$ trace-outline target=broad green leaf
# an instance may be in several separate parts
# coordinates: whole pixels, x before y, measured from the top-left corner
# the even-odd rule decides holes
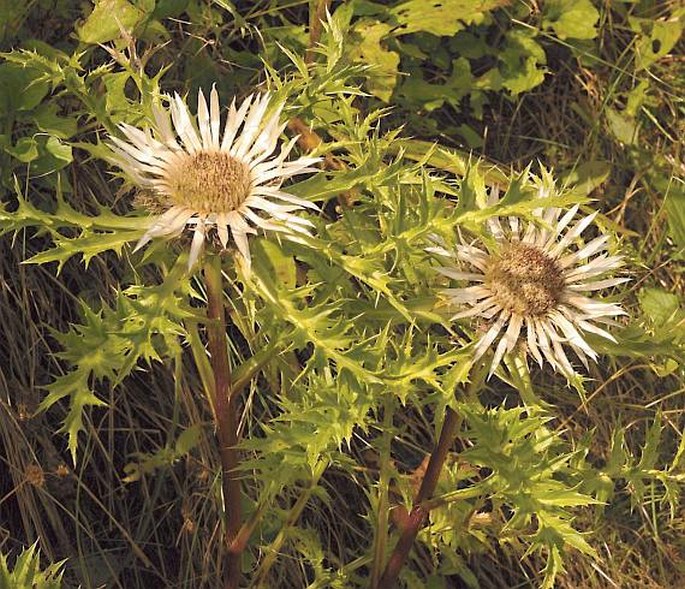
[[[609,128],[611,132],[617,140],[626,145],[633,145],[637,142],[639,126],[638,122],[633,118],[608,106],[605,111]]]
[[[389,102],[397,82],[400,57],[396,52],[389,50],[383,46],[382,41],[390,33],[392,26],[378,21],[363,19],[354,24],[353,35],[355,42],[350,44],[351,48],[349,56],[351,60],[371,67],[365,86],[371,93],[385,102]]]
[[[23,66],[15,63],[3,62],[0,66],[0,119],[13,111],[28,111],[34,109],[43,99],[49,91],[49,85],[42,76],[40,71],[36,68]],[[4,57],[10,57],[15,54],[8,54]]]
[[[643,79],[631,90],[627,94],[626,106],[623,113],[630,117],[637,117],[642,106],[645,102],[650,88],[650,83],[649,79]]]
[[[68,139],[76,134],[78,123],[76,119],[71,117],[58,115],[57,113],[59,109],[58,105],[54,103],[46,103],[39,106],[32,115],[33,120],[38,128],[38,129],[55,137],[61,139]]]
[[[501,63],[498,69],[500,74],[498,83],[515,95],[532,89],[544,82],[545,69],[539,66],[546,64],[546,55],[543,49],[534,38],[535,34],[530,31],[521,29],[515,29],[507,33],[505,46],[497,55]],[[493,84],[492,90],[499,90],[499,84]],[[481,84],[482,87],[487,88],[486,84]]]
[[[145,12],[127,0],[97,0],[93,10],[84,23],[77,30],[78,37],[83,43],[93,44],[104,43],[119,38],[122,34],[122,29],[129,32],[146,17]]]
[[[26,163],[32,162],[39,157],[38,145],[36,140],[31,137],[21,137],[15,145],[5,150],[13,157],[21,162]]]
[[[668,321],[673,319],[680,307],[680,300],[678,296],[659,288],[645,288],[640,292],[639,297],[640,305],[643,311],[650,319],[656,327],[663,327]]]
[[[46,144],[46,150],[57,160],[62,163],[61,167],[72,162],[72,150],[71,146],[61,141],[56,137],[48,137]]]
[[[30,164],[30,176],[41,176],[63,168],[72,161],[72,153],[71,146],[64,143],[56,137],[51,136],[47,137],[43,134],[36,134],[32,137],[21,137],[15,146],[4,148],[7,152],[20,162]]]
[[[636,71],[647,69],[654,63],[671,52],[681,37],[683,30],[683,24],[679,18],[672,18],[665,20],[634,18],[628,18],[632,29],[640,33],[635,48],[635,63]]]
[[[193,424],[182,432],[176,440],[174,447],[176,455],[181,456],[185,455],[198,445],[203,431],[202,424]]]
[[[391,8],[388,12],[396,21],[398,25],[392,33],[397,36],[422,31],[441,36],[450,36],[463,29],[467,25],[483,23],[486,14],[499,6],[507,5],[510,0],[408,0]]]
[[[565,184],[573,187],[574,191],[577,191],[581,194],[588,196],[608,179],[612,169],[610,162],[593,160],[595,161],[585,162],[574,167],[563,179]]]
[[[177,17],[184,12],[189,3],[189,0],[157,0],[155,8],[152,17],[156,19],[162,19],[172,17]]]
[[[409,69],[405,72],[409,75],[402,79],[400,90],[401,96],[413,103],[420,105],[427,111],[431,111],[443,106],[446,102],[456,107],[464,96],[473,91],[474,83],[469,61],[461,56],[453,60],[450,75],[441,83],[430,83],[423,79],[421,68]]]
[[[601,15],[590,0],[546,0],[544,4],[543,27],[547,28],[551,27],[560,39],[594,39],[597,35],[597,24]]]

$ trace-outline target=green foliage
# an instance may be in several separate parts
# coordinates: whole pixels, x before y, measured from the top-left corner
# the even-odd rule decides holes
[[[188,285],[181,277],[182,267],[179,263],[159,286],[131,286],[125,291],[115,293],[115,305],[111,307],[104,305],[98,311],[82,303],[83,324],[72,327],[71,332],[55,335],[65,350],[58,355],[74,368],[68,373],[59,377],[47,387],[48,394],[40,404],[42,410],[48,409],[62,399],[69,399],[69,410],[59,431],[68,434],[68,445],[72,459],[76,463],[79,433],[84,431],[83,414],[85,407],[105,405],[94,391],[96,384],[106,381],[116,386],[137,367],[139,360],[147,364],[164,359],[178,359],[180,352],[180,344],[185,332],[181,322],[197,316],[187,305]]]
[[[663,190],[665,205],[670,233],[680,249],[685,251],[685,187],[681,179],[673,178],[663,178],[657,178],[657,186]]]
[[[646,69],[671,52],[682,35],[685,18],[685,9],[675,7],[668,20],[658,20],[636,16],[630,16],[629,21],[631,29],[638,34],[637,44],[635,49],[636,61],[635,66],[637,71]]]
[[[351,61],[369,66],[365,88],[384,103],[397,102],[409,112],[437,112],[444,106],[466,114],[471,111],[479,119],[493,92],[505,91],[514,97],[541,85],[545,78],[547,58],[547,43],[534,26],[521,26],[522,22],[501,18],[498,9],[509,4],[500,0],[428,2],[411,0],[393,3],[388,9],[375,2],[353,2],[336,12],[344,14],[345,23],[350,23],[350,41],[346,55]],[[596,38],[599,13],[589,0],[581,2],[550,1],[544,4],[541,27],[552,31],[560,39],[566,41],[582,41]],[[409,127],[423,134],[430,134],[438,130],[436,119],[413,116],[408,121]],[[471,125],[463,124],[453,128],[471,147],[481,144]],[[528,10],[521,5],[506,8],[514,18],[528,18]]]
[[[132,31],[146,16],[146,12],[155,8],[155,2],[140,3],[140,7],[125,0],[98,0],[95,4],[93,10],[86,20],[77,30],[78,37],[82,42],[90,44],[104,43],[119,38],[122,31]],[[113,13],[118,18],[112,19]]]
[[[483,22],[486,13],[505,3],[503,0],[480,0],[476,2],[472,2],[465,0],[449,0],[437,2],[423,2],[419,0],[406,0],[395,5],[388,12],[389,16],[397,25],[393,35],[403,35],[418,32],[427,32],[434,35],[443,36],[452,36],[466,26]]]
[[[16,558],[12,567],[8,566],[8,556],[0,553],[0,588],[5,589],[59,589],[63,586],[62,581],[64,561],[52,564],[42,570],[40,566],[40,551],[35,543],[22,551]]]
[[[55,211],[51,213],[41,210],[22,197],[17,186],[17,206],[10,210],[10,203],[3,204],[0,210],[0,234],[17,232],[25,228],[38,227],[40,233],[48,233],[56,245],[53,249],[40,253],[28,260],[29,263],[42,264],[58,261],[58,274],[67,260],[76,255],[82,255],[84,263],[87,267],[92,258],[108,250],[112,250],[120,254],[125,244],[142,236],[143,219],[127,218],[113,214],[110,209],[102,207],[98,216],[87,215],[74,210],[62,197],[61,193],[57,191]],[[63,233],[74,233],[68,230],[75,230],[79,233],[74,237]]]
[[[194,424],[183,431],[176,440],[173,446],[166,447],[159,451],[153,454],[142,454],[135,456],[136,460],[124,466],[124,471],[126,476],[121,480],[126,483],[132,483],[140,480],[142,476],[150,475],[161,468],[168,468],[181,459],[185,457],[199,445],[202,433],[202,429],[200,424]]]
[[[76,121],[68,117],[60,117],[54,105],[43,101],[50,89],[49,81],[45,79],[39,68],[27,67],[17,63],[3,62],[0,67],[0,159],[3,164],[2,183],[8,186],[12,167],[23,168],[27,166],[37,176],[45,175],[63,168],[72,161],[71,147],[65,141],[76,133]],[[12,131],[15,127],[21,129],[22,136],[14,139]]]
[[[390,101],[397,82],[400,58],[398,54],[385,48],[381,41],[392,31],[392,25],[369,19],[361,19],[355,23],[352,34],[356,40],[348,57],[355,62],[372,65],[372,75],[366,85],[368,91],[386,103]]]
[[[560,576],[567,585],[586,586],[574,574],[608,564],[602,549],[614,509],[620,522],[647,511],[656,546],[668,541],[657,525],[679,518],[685,446],[679,400],[685,363],[682,273],[663,269],[682,259],[685,230],[681,169],[667,147],[651,152],[650,137],[677,139],[675,90],[664,109],[659,94],[668,82],[660,69],[681,36],[684,12],[676,6],[650,9],[650,3],[549,0],[538,6],[497,0],[353,1],[335,4],[312,48],[305,5],[280,1],[102,0],[92,3],[39,1],[0,9],[0,163],[2,186],[0,233],[25,272],[48,276],[69,296],[63,330],[39,338],[62,372],[7,382],[18,390],[35,381],[40,409],[39,445],[55,430],[66,435],[66,449],[45,450],[50,462],[68,456],[79,467],[76,504],[67,491],[57,502],[78,532],[79,561],[70,570],[83,586],[94,584],[87,568],[110,571],[104,585],[215,587],[222,507],[210,402],[216,385],[207,348],[205,284],[200,270],[187,270],[186,238],[150,245],[143,254],[131,251],[147,227],[107,160],[106,136],[118,135],[120,122],[147,128],[152,101],[172,90],[190,96],[216,82],[222,98],[245,95],[261,83],[282,100],[305,149],[326,158],[320,171],[283,189],[320,206],[302,216],[314,224],[313,236],[289,240],[251,235],[251,272],[222,253],[232,385],[240,407],[242,492],[250,535],[244,561],[257,586],[364,587],[383,567],[402,529],[402,505],[412,508],[427,455],[434,449],[448,406],[462,419],[457,442],[450,447],[424,529],[400,579],[409,587],[552,586]],[[611,292],[630,309],[632,318],[610,328],[617,341],[590,339],[591,346],[608,357],[575,384],[581,399],[563,381],[513,358],[469,399],[462,392],[475,377],[470,343],[484,326],[468,320],[451,321],[436,292],[446,286],[427,247],[492,237],[484,226],[493,217],[518,217],[535,223],[541,196],[546,206],[601,208],[598,231],[615,234],[628,256],[632,285]],[[11,574],[3,556],[0,571],[5,586],[58,587],[61,565],[53,565],[41,576],[34,546],[20,556]],[[518,152],[523,165],[499,166],[452,145],[494,149],[539,132],[539,145]],[[36,21],[54,4],[70,17],[66,34],[42,39]],[[621,28],[615,64],[604,53],[613,21]],[[608,74],[611,92],[596,97],[595,81]],[[540,125],[516,127],[514,119],[527,114]],[[649,226],[625,227],[649,210]],[[51,298],[27,297],[29,313]],[[557,82],[561,88],[549,104],[541,101]],[[8,415],[20,422],[11,390]]]
[[[617,493],[628,493],[630,500],[631,509],[636,510],[647,504],[652,505],[666,506],[671,520],[675,517],[681,503],[681,491],[685,476],[682,463],[685,444],[681,441],[676,452],[667,464],[663,463],[662,441],[665,427],[663,416],[658,412],[652,423],[645,425],[639,452],[632,452],[627,441],[625,431],[617,429],[613,434],[606,464],[593,477],[589,477],[583,485],[595,492],[600,500],[607,503],[615,501]]]
[[[597,35],[597,24],[601,16],[590,0],[547,0],[544,5],[543,26],[551,27],[560,39],[594,39]]]
[[[685,329],[682,297],[667,292],[659,288],[647,288],[639,292],[639,301],[644,317],[641,324],[633,323],[618,334],[618,344],[608,343],[606,349],[611,353],[647,359],[653,370],[664,376],[681,369],[685,360]]]
[[[491,474],[470,487],[470,493],[480,492],[470,503],[464,504],[463,492],[451,494],[446,488],[444,499],[450,503],[446,512],[441,509],[431,512],[431,521],[435,529],[429,527],[427,538],[444,542],[451,547],[467,545],[475,539],[483,550],[489,543],[498,542],[505,545],[519,537],[528,545],[526,555],[539,550],[548,559],[542,587],[552,587],[557,574],[563,571],[563,557],[573,550],[592,556],[597,556],[585,537],[572,527],[572,508],[594,504],[596,500],[578,490],[578,474],[571,467],[573,452],[564,452],[562,438],[547,426],[550,418],[522,408],[506,409],[502,408],[486,409],[477,403],[460,403],[458,410],[466,418],[468,438],[473,445],[459,457],[473,468],[457,463],[450,481],[451,488],[461,479],[474,477],[475,467]],[[488,516],[496,526],[488,533],[479,528],[472,516],[477,509],[480,520]],[[485,512],[483,506],[487,503],[492,506]],[[465,527],[470,536],[462,535]]]

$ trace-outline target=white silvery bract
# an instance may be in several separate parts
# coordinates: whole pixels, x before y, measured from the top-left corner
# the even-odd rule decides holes
[[[316,205],[281,190],[283,181],[295,175],[315,171],[312,166],[321,158],[307,157],[286,161],[297,139],[284,143],[275,155],[280,136],[286,125],[279,120],[284,104],[274,105],[269,114],[270,94],[250,95],[239,106],[232,100],[222,134],[220,105],[217,91],[213,87],[208,103],[200,89],[196,121],[179,94],[167,98],[170,104],[168,109],[157,103],[153,106],[152,128],[140,129],[124,123],[118,125],[127,140],[111,137],[112,159],[141,191],[141,202],[156,215],[150,216],[150,226],[136,246],[136,251],[155,238],[168,238],[180,235],[186,227],[193,232],[188,263],[191,267],[197,261],[209,230],[214,229],[223,248],[232,241],[249,267],[250,260],[248,234],[256,234],[256,228],[292,235],[309,232],[312,223],[292,213],[306,208],[317,210]]]
[[[463,308],[452,319],[476,318],[485,323],[484,334],[475,344],[474,359],[480,359],[488,349],[495,348],[489,374],[494,372],[505,354],[513,351],[518,346],[533,357],[541,367],[545,360],[557,371],[570,378],[575,372],[563,347],[571,348],[587,368],[589,358],[596,360],[597,355],[583,335],[590,332],[615,342],[614,337],[600,325],[612,325],[615,317],[626,314],[619,305],[589,297],[585,294],[612,287],[627,281],[625,277],[606,277],[608,273],[622,266],[622,257],[606,252],[609,235],[601,235],[585,243],[580,236],[593,222],[597,213],[577,218],[578,205],[567,211],[554,207],[541,207],[533,212],[540,222],[525,222],[517,217],[492,217],[487,222],[487,230],[494,239],[489,244],[477,245],[460,243],[453,252],[438,246],[428,250],[451,259],[451,264],[436,269],[442,274],[457,281],[472,284],[462,287],[445,289],[441,292],[450,305]]]

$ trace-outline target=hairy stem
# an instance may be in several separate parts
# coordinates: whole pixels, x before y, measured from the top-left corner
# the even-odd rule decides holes
[[[403,528],[399,539],[387,563],[381,579],[375,587],[377,589],[392,589],[395,585],[401,569],[407,558],[418,533],[425,524],[429,513],[429,507],[427,503],[433,494],[437,485],[441,471],[451,447],[461,426],[462,418],[451,408],[447,406],[444,421],[438,442],[430,456],[428,465],[412,509]],[[476,371],[468,388],[467,397],[471,396],[482,387],[485,371],[481,365]]]
[[[223,285],[220,256],[209,256],[204,271],[208,299],[207,318],[207,333],[211,364],[214,376],[214,389],[210,400],[213,406],[222,467],[222,484],[225,518],[225,545],[227,556],[224,585],[225,589],[235,589],[239,586],[241,567],[241,556],[244,543],[234,543],[241,529],[241,512],[240,508],[241,492],[237,469],[239,462],[237,447],[238,439],[236,405],[233,394],[226,336],[226,324],[223,300]]]

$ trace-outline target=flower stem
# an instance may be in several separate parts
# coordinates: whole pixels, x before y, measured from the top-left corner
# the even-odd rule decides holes
[[[222,469],[222,485],[225,520],[225,544],[227,555],[224,585],[225,589],[237,589],[240,580],[242,543],[236,546],[234,542],[240,531],[241,525],[241,489],[237,469],[240,460],[237,449],[238,439],[238,421],[236,413],[236,400],[233,394],[226,336],[226,323],[223,299],[223,283],[220,257],[209,255],[205,265],[204,272],[208,301],[206,325],[211,364],[214,376],[214,389],[211,393],[211,402],[214,412]]]
[[[428,465],[412,509],[403,528],[399,539],[387,563],[382,576],[375,589],[392,589],[395,585],[401,569],[407,558],[418,533],[425,524],[428,517],[429,509],[427,503],[433,494],[437,485],[442,468],[462,423],[462,417],[455,412],[451,407],[446,407],[445,417],[438,442],[430,456]],[[468,388],[467,397],[474,395],[481,388],[487,368],[481,366],[476,371]]]

